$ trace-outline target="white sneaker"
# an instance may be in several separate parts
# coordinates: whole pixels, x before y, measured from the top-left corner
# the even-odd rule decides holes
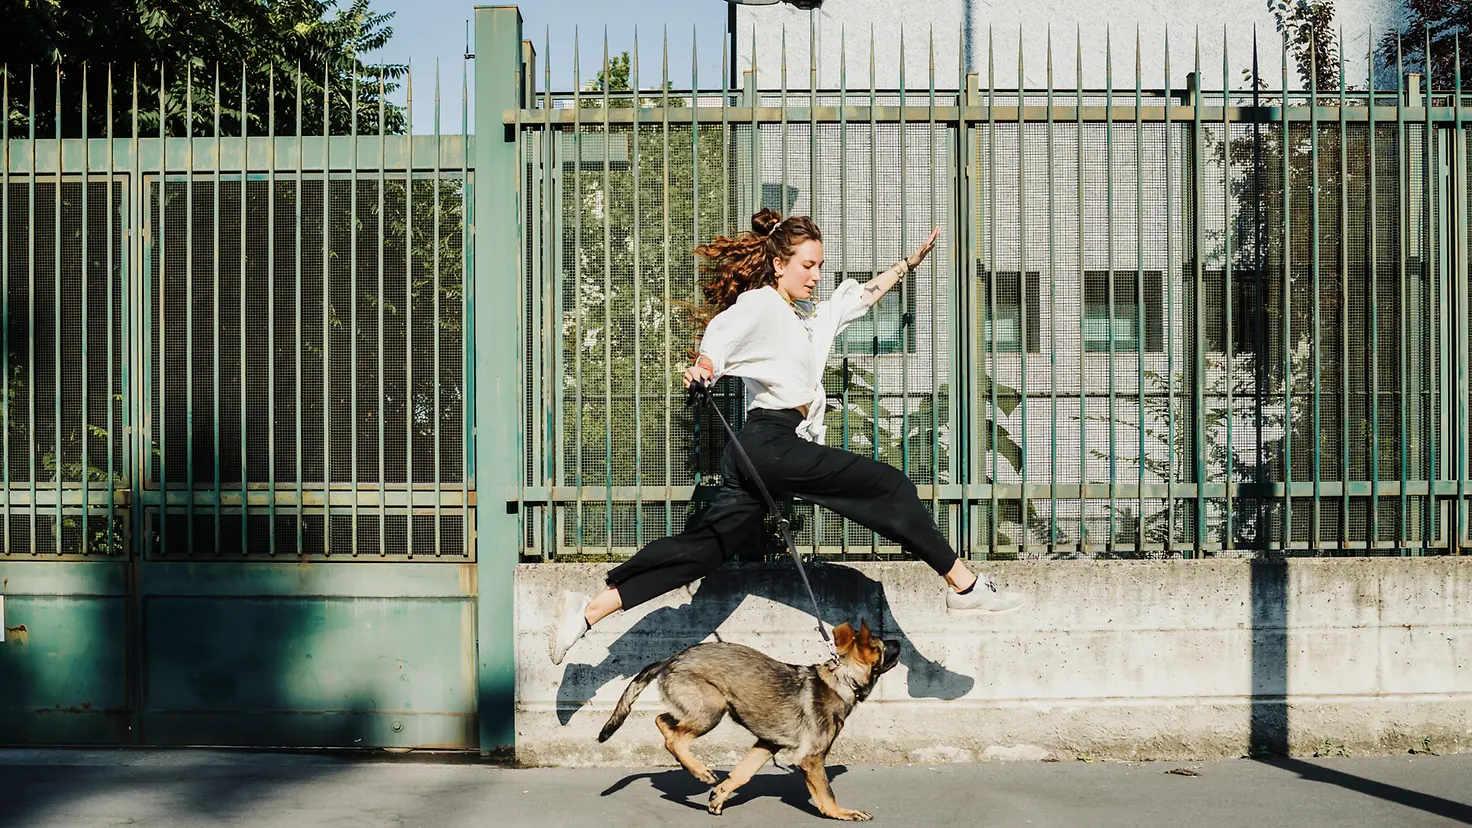
[[[561,596],[552,632],[549,651],[553,665],[560,665],[568,652],[589,629],[585,616],[585,611],[590,600],[588,596],[570,591],[564,590]]]
[[[991,576],[978,576],[977,582],[968,594],[961,594],[947,589],[946,602],[947,614],[954,616],[968,616],[999,615],[1018,609],[1026,603],[1026,599],[1021,593],[1009,591],[1001,591]]]

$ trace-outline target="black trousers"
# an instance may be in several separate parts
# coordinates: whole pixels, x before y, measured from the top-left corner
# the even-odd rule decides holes
[[[793,496],[817,504],[874,531],[918,557],[943,576],[958,558],[922,503],[913,482],[900,470],[854,453],[806,441],[794,432],[803,419],[799,411],[752,410],[738,438],[774,498]],[[631,608],[708,575],[738,551],[759,544],[765,505],[747,470],[728,445],[721,462],[723,485],[699,524],[680,534],[653,541],[608,574],[607,583],[619,591],[623,608]]]

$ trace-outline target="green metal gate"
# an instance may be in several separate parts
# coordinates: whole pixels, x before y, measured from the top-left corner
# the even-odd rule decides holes
[[[511,537],[477,533],[477,463],[476,398],[501,368],[481,351],[494,338],[475,331],[473,264],[476,150],[470,138],[468,76],[462,74],[460,104],[438,105],[432,129],[394,121],[384,104],[390,81],[334,101],[317,66],[258,76],[254,67],[47,66],[10,74],[0,95],[3,307],[3,490],[0,580],[6,635],[0,646],[0,744],[180,744],[501,749],[510,746]],[[476,24],[489,54],[509,53],[511,74],[492,56],[477,65],[483,104],[514,93],[519,24],[514,8],[480,12]],[[266,110],[248,133],[240,116],[253,106]],[[496,395],[481,394],[481,413],[495,416]]]

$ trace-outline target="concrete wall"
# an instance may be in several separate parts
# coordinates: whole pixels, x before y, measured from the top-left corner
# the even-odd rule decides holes
[[[1429,744],[1442,753],[1472,748],[1472,558],[1299,560],[1277,565],[1214,561],[998,563],[989,569],[1033,600],[1025,610],[995,619],[951,618],[944,614],[940,581],[920,563],[817,564],[810,573],[830,625],[862,618],[903,642],[902,661],[852,717],[833,754],[832,762],[927,763],[1005,758],[1207,758],[1246,755],[1252,743],[1299,755],[1316,750],[1393,754]],[[550,665],[546,634],[562,587],[596,590],[609,566],[602,564],[522,565],[517,574],[518,669],[517,744],[519,761],[532,765],[670,764],[651,719],[661,708],[657,687],[647,690],[634,715],[607,745],[594,738],[630,677],[643,666],[702,640],[740,641],[794,664],[822,661],[823,652],[791,565],[730,565],[706,581],[604,622],[575,648],[561,668]],[[696,752],[715,766],[730,767],[752,742],[746,733],[728,721],[697,743]]]

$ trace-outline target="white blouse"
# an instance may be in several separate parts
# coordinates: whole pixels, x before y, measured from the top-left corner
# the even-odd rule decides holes
[[[772,285],[743,292],[734,304],[712,319],[701,340],[700,353],[710,360],[715,379],[728,375],[741,377],[750,396],[750,408],[782,410],[807,406],[807,416],[797,429],[797,435],[812,442],[823,442],[826,430],[822,423],[827,396],[821,383],[826,363],[836,338],[848,325],[866,314],[871,307],[860,283],[850,278],[840,284],[829,299],[817,303],[813,317],[802,319]]]

